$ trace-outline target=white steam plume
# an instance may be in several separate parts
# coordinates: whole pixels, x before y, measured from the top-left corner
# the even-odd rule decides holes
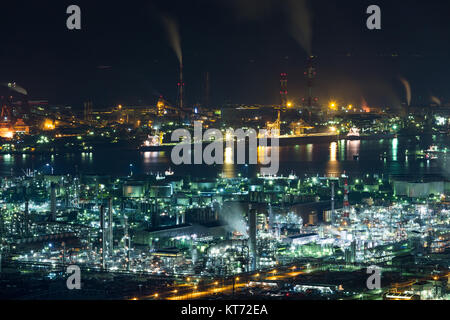
[[[407,101],[407,105],[410,106],[411,104],[411,95],[412,97],[411,91],[411,87],[409,83],[405,78],[401,77],[400,76],[400,80],[403,85],[405,89]]]
[[[177,57],[179,61],[180,65],[182,65],[183,61],[182,57],[181,40],[178,26],[175,20],[171,17],[167,15],[162,14],[160,17],[163,25],[167,34],[168,40]]]

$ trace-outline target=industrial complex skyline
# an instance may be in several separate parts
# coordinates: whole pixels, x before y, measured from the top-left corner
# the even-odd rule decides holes
[[[274,300],[450,300],[450,41],[450,20],[444,17],[450,5],[443,1],[393,1],[281,0],[149,1],[139,4],[91,1],[73,3],[63,0],[51,5],[34,2],[26,5],[10,2],[0,5],[0,71],[0,300],[144,300],[148,301],[183,300],[169,311],[180,315],[238,315],[238,309],[197,307],[186,300],[254,301],[246,305],[250,314],[278,318],[269,307]]]
[[[446,38],[450,25],[440,14],[449,10],[445,1],[395,3],[384,1],[378,3],[382,8],[382,30],[367,30],[366,25],[368,1],[348,1],[345,5],[335,1],[315,1],[304,5],[306,11],[298,13],[291,1],[211,1],[196,0],[192,1],[150,1],[130,6],[112,3],[79,2],[82,12],[82,29],[73,31],[65,29],[65,10],[70,3],[59,2],[48,7],[34,2],[22,7],[15,3],[4,4],[4,12],[8,12],[0,22],[4,43],[0,62],[3,82],[15,81],[25,87],[33,99],[48,99],[51,103],[70,105],[75,108],[81,108],[84,101],[92,99],[98,108],[120,104],[154,104],[160,94],[174,103],[177,98],[178,64],[164,20],[168,16],[179,31],[180,45],[184,59],[186,103],[192,105],[204,102],[207,72],[209,76],[210,102],[215,105],[228,104],[278,104],[278,75],[283,72],[289,74],[289,94],[297,101],[302,98],[306,89],[303,77],[306,57],[311,53],[320,61],[319,98],[323,101],[332,97],[355,105],[363,99],[375,107],[396,106],[405,101],[404,89],[397,79],[403,77],[409,80],[413,89],[413,103],[424,106],[428,104],[432,95],[448,101],[448,44]]]

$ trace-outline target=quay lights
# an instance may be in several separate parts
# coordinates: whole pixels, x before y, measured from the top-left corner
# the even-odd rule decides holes
[[[336,111],[338,109],[337,104],[335,101],[330,101],[328,106],[330,110]]]

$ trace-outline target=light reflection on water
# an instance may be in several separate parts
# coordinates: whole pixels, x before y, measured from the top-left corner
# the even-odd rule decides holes
[[[424,162],[416,160],[412,155],[417,150],[428,148],[431,143],[440,144],[447,142],[446,137],[432,141],[417,141],[413,138],[409,139],[402,138],[361,141],[357,140],[351,141],[341,140],[337,142],[287,146],[279,147],[280,161],[280,174],[289,175],[292,171],[298,175],[309,174],[316,174],[339,175],[345,170],[351,174],[366,173],[409,174],[436,173],[450,176],[449,154],[441,156],[437,161]],[[257,157],[259,165],[252,165],[246,166],[234,164],[230,151],[224,150],[224,165],[195,165],[174,166],[170,160],[170,152],[144,152],[109,150],[86,153],[76,153],[51,155],[24,155],[18,154],[10,155],[4,154],[0,156],[0,175],[9,176],[12,169],[15,174],[22,174],[24,169],[34,169],[43,171],[48,174],[45,164],[49,163],[54,169],[55,174],[76,173],[74,172],[119,175],[127,175],[129,171],[129,165],[133,163],[135,174],[162,173],[170,167],[177,175],[191,174],[199,176],[212,177],[222,172],[224,176],[235,177],[239,174],[254,176],[259,170],[261,163],[266,163],[267,157],[271,155],[270,147],[258,149]],[[380,154],[388,154],[386,161],[380,159]],[[353,159],[353,155],[359,155],[359,161]],[[407,158],[406,151],[410,154]]]
[[[233,150],[230,146],[225,148],[224,157],[224,163],[222,171],[222,176],[226,178],[231,178],[235,177],[236,171],[235,172],[235,167],[233,159]]]
[[[397,154],[398,156],[398,138],[394,138],[393,140],[392,138],[392,159],[393,161],[397,161],[398,159]]]
[[[337,142],[331,142],[329,148],[329,161],[327,162],[326,169],[326,175],[329,176],[336,177],[340,175],[341,169],[340,164],[337,160],[337,151],[338,146]]]

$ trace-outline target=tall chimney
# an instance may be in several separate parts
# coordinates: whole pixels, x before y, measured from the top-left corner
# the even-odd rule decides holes
[[[159,226],[160,225],[159,208],[157,200],[155,198],[155,203],[154,203],[151,217],[152,227],[155,228]]]
[[[109,241],[108,239],[109,249],[109,255],[112,256],[113,254],[113,213],[112,206],[113,199],[111,198],[109,198],[108,205],[108,211],[109,215],[108,224],[108,228],[109,228],[108,233]]]
[[[269,209],[268,207],[269,215],[269,233],[271,233],[273,229],[274,223],[274,216],[271,204],[269,203],[268,205]]]
[[[30,200],[26,199],[25,204],[24,219],[25,227],[25,231],[26,235],[29,235],[29,201]]]
[[[257,258],[256,237],[256,210],[251,208],[253,207],[249,203],[249,213],[248,217],[249,221],[249,249],[251,256],[251,270],[254,271],[256,270],[257,262]]]
[[[56,185],[53,181],[51,184],[50,203],[50,204],[51,218],[50,216],[51,221],[56,221]]]
[[[105,230],[105,209],[103,205],[101,205],[100,208],[100,229],[101,235],[102,251],[101,256],[102,270],[105,270],[106,268],[106,243]]]
[[[331,222],[334,223],[335,215],[335,188],[334,190],[335,184],[333,180],[331,183]]]
[[[179,107],[180,111],[183,109],[184,105],[183,106],[184,100],[183,102],[184,94],[184,89],[183,72],[183,65],[184,64],[180,63],[180,79],[178,84],[179,90]]]
[[[131,270],[130,269],[131,258],[130,254],[130,250],[131,242],[128,227],[128,220],[127,216],[124,216],[124,221],[125,245],[127,253],[127,271]]]

